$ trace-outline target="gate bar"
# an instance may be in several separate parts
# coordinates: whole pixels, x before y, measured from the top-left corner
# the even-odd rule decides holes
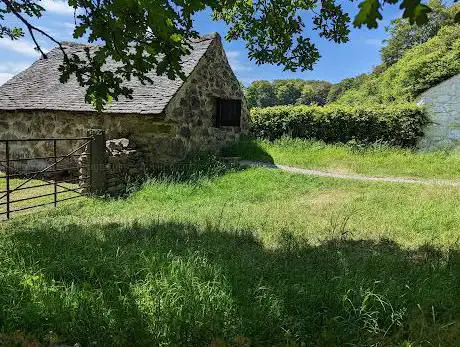
[[[56,165],[54,164],[52,164],[42,170],[33,176],[34,177],[29,178],[18,186],[15,188],[19,188],[23,186],[27,183],[36,178],[39,173],[42,173],[46,171],[52,167]],[[76,153],[79,150],[87,145],[87,144],[91,142],[89,141],[80,146],[76,149],[72,151],[69,155],[72,154]],[[65,159],[63,158],[58,161],[58,163]],[[0,197],[0,199],[1,199],[6,196],[4,195]]]
[[[22,158],[18,159],[10,158],[10,162],[19,162],[37,160],[48,160],[52,157],[32,157],[30,158]],[[78,157],[82,154],[74,154],[72,155],[67,155],[57,156],[57,158],[65,158]],[[4,160],[0,160],[0,163],[4,162]],[[89,154],[85,154],[88,155],[89,157]]]
[[[49,141],[56,140],[60,141],[71,140],[75,141],[78,140],[89,140],[92,138],[90,137],[76,137],[72,138],[34,138],[20,139],[16,139],[0,140],[0,142],[4,142],[8,141],[15,142],[20,142],[39,141]]]
[[[46,183],[32,186],[17,188],[15,188],[14,191],[18,191],[32,189],[47,186],[49,186],[55,184],[51,181],[49,182],[45,180],[44,181],[48,182]],[[80,178],[80,177],[72,179],[59,181],[58,179],[56,183],[70,183],[87,180],[90,176],[86,176]],[[8,191],[4,190],[0,190],[0,194],[6,193]],[[56,184],[61,188],[67,188],[64,186],[59,185],[61,184]],[[1,176],[0,178],[3,178],[7,176],[5,176]]]

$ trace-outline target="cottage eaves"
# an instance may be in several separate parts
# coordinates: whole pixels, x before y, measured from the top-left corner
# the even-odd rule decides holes
[[[27,69],[15,76],[0,87],[0,110],[14,111],[33,110],[65,111],[82,112],[96,112],[91,104],[84,103],[85,89],[80,86],[74,76],[66,83],[60,83],[58,67],[62,62],[63,54],[59,48],[55,48],[47,55],[47,59],[41,58]],[[114,101],[106,106],[104,112],[109,113],[128,114],[161,114],[184,82],[179,78],[170,81],[166,75],[160,76],[152,73],[148,76],[153,80],[153,84],[148,83],[144,85],[135,78],[123,84],[133,90],[133,100],[120,96],[118,101]],[[208,35],[192,42],[192,52],[183,58],[182,64],[185,75],[189,76],[208,49],[216,36]],[[83,54],[86,45],[71,43],[64,43],[67,54]]]

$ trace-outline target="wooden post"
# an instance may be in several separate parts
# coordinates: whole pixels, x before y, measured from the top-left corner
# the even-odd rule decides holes
[[[54,207],[57,207],[57,171],[57,141],[55,138],[53,141],[53,145],[54,163],[54,186],[54,195],[53,193],[54,201]]]
[[[106,153],[105,134],[104,130],[100,129],[89,129],[87,135],[92,138],[90,144],[89,149],[90,149],[89,153],[88,170],[90,183],[89,188],[89,194],[102,195],[106,193]]]
[[[7,139],[5,143],[6,149],[5,147],[6,157],[6,215],[7,219],[10,219],[10,157],[9,141]]]

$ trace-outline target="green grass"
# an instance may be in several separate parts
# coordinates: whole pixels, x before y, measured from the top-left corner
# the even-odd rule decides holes
[[[94,199],[29,216],[19,217],[0,226],[0,346],[28,342],[107,345],[279,346],[324,345],[388,346],[455,345],[460,337],[460,260],[458,243],[460,224],[460,190],[454,188],[382,183],[357,182],[304,176],[260,168],[229,172],[212,178],[178,182],[150,181],[128,199],[110,200]]]
[[[38,210],[50,209],[54,200],[54,186],[52,185],[43,186],[43,184],[52,182],[35,179],[31,180],[20,178],[14,178],[10,180],[10,198],[12,215],[34,213]],[[80,194],[74,192],[70,192],[66,189],[74,189],[78,188],[78,185],[70,183],[62,182],[57,186],[58,200],[67,199]],[[0,191],[4,192],[0,194],[0,213],[6,212],[6,180],[3,173],[0,173]],[[15,213],[14,210],[18,210],[35,205],[43,205],[33,209],[22,210]],[[4,214],[0,215],[0,220],[5,219],[7,215]],[[71,200],[69,201],[63,201],[57,204],[68,204]]]
[[[249,140],[240,143],[230,150],[229,154],[238,155],[245,159],[266,161],[305,168],[319,169],[348,174],[354,173],[366,175],[412,177],[423,178],[460,179],[460,154],[456,152],[428,152],[422,153],[407,149],[401,149],[382,146],[366,147],[361,148],[357,146],[343,145],[327,145],[321,142],[285,138],[274,142]]]

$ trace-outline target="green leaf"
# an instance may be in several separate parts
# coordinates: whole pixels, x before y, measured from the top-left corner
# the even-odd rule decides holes
[[[454,21],[455,23],[459,23],[460,25],[460,10],[455,16]]]
[[[404,0],[401,4],[400,9],[404,10],[402,18],[408,18],[411,25],[415,23],[418,25],[422,25],[428,22],[428,14],[432,11],[430,7],[424,4],[421,4],[421,0]]]
[[[86,26],[84,25],[80,25],[76,27],[75,27],[73,35],[74,38],[81,38],[84,34],[86,30]]]
[[[379,10],[380,10],[381,6],[379,0],[365,0],[359,4],[360,11],[357,14],[353,23],[354,26],[360,28],[365,24],[369,28],[377,28],[378,25],[377,20],[381,20],[383,17]]]

